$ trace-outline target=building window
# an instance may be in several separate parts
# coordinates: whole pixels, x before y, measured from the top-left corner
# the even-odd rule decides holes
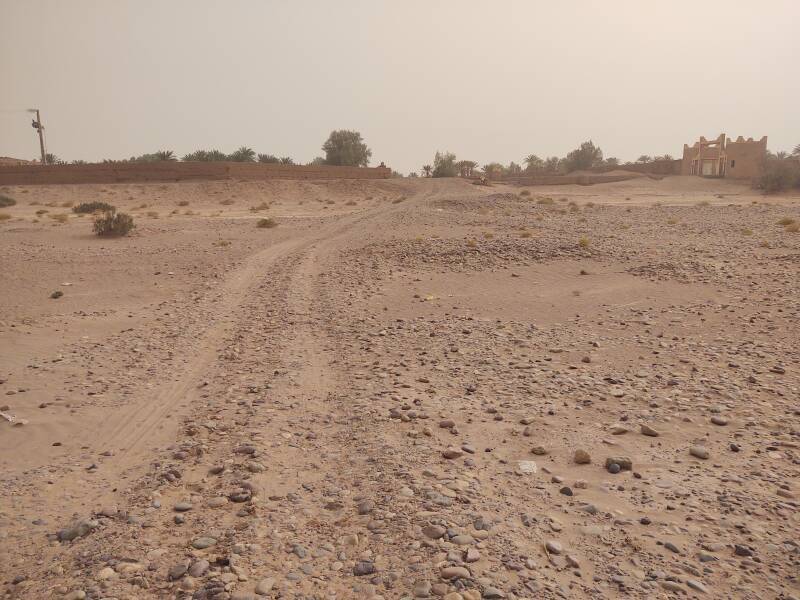
[[[735,159],[731,160],[731,168],[734,168],[735,166]]]

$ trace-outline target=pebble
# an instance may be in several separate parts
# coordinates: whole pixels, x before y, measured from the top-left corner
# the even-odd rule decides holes
[[[728,424],[728,420],[721,416],[715,415],[710,418],[711,423],[720,426],[724,426]]]
[[[691,446],[689,451],[691,455],[697,458],[705,460],[709,458],[709,453],[707,449],[703,446],[695,445],[696,446]]]
[[[354,566],[353,570],[354,576],[363,576],[372,574],[376,572],[376,569],[374,563],[369,561],[360,561]]]

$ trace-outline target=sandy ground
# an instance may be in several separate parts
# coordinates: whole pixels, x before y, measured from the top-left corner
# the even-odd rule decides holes
[[[18,200],[0,225],[0,411],[17,422],[0,421],[0,579],[3,597],[24,599],[263,598],[605,598],[628,597],[799,598],[800,594],[799,480],[800,460],[800,236],[778,224],[783,217],[800,221],[800,197],[765,198],[736,183],[675,177],[582,187],[478,187],[457,180],[209,183],[8,187],[0,191]],[[91,218],[72,215],[69,204],[105,200],[135,215],[138,229],[128,238],[109,240],[91,236]],[[268,216],[279,222],[276,228],[257,229],[256,219]]]

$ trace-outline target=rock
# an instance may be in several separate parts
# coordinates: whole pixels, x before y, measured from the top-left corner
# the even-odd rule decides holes
[[[502,599],[506,598],[505,593],[498,589],[490,586],[488,586],[483,589],[482,597],[486,599]]]
[[[363,500],[357,504],[357,511],[359,515],[366,515],[370,513],[374,510],[375,505],[373,501],[369,500]]]
[[[354,576],[363,576],[372,574],[376,572],[376,569],[374,563],[367,561],[360,561],[354,566],[353,570]]]
[[[480,554],[478,550],[473,548],[466,549],[464,556],[464,562],[469,563],[477,562],[480,558]]]
[[[566,562],[567,564],[570,568],[579,569],[580,565],[578,559],[573,555],[567,554],[565,558],[566,558]]]
[[[590,454],[586,451],[582,449],[577,449],[574,454],[574,462],[577,464],[591,464],[591,458]]]
[[[708,590],[704,584],[697,580],[693,579],[686,579],[686,585],[690,588],[700,592],[704,594],[708,594]]]
[[[547,450],[542,446],[540,445],[536,445],[538,446],[533,447],[531,451],[534,455],[538,455],[542,456],[547,454]]]
[[[620,473],[621,469],[620,465],[614,462],[611,462],[607,467],[608,472],[615,474]]]
[[[217,541],[215,538],[207,536],[203,536],[197,538],[193,540],[191,544],[193,548],[198,549],[205,549],[216,545]]]
[[[560,488],[559,492],[564,495],[569,496],[573,496],[573,492],[571,488],[567,486],[563,486],[565,487]]]
[[[210,566],[209,561],[201,559],[196,561],[189,567],[188,572],[190,576],[195,577],[201,577],[206,574]]]
[[[673,581],[668,580],[664,580],[659,582],[663,589],[674,592],[685,592],[684,588],[678,583]]]
[[[256,586],[255,593],[259,595],[268,595],[273,588],[275,584],[275,579],[270,577],[260,580]]]
[[[96,578],[101,581],[107,580],[117,575],[113,568],[109,567],[105,567],[98,572]]]
[[[537,463],[533,461],[526,461],[518,461],[518,471],[522,474],[533,474],[537,473],[538,469]]]
[[[454,459],[463,456],[464,452],[457,448],[453,447],[449,447],[442,452],[442,456],[447,459]]]
[[[96,521],[87,519],[83,519],[77,521],[67,528],[60,530],[57,534],[58,541],[71,541],[77,538],[86,536],[100,524]]]
[[[606,458],[605,465],[607,470],[611,464],[615,464],[619,465],[620,469],[623,470],[628,471],[632,470],[632,461],[629,457],[621,456],[615,456]]]
[[[668,541],[664,543],[664,547],[672,552],[677,554],[681,554],[681,550],[673,543]]]
[[[177,512],[185,512],[191,510],[193,507],[191,503],[187,502],[180,502],[176,504],[175,503],[174,510]]]
[[[424,535],[429,538],[434,539],[438,539],[442,537],[446,533],[446,529],[438,525],[430,524],[425,526],[422,530]]]
[[[651,437],[657,437],[661,434],[658,431],[646,424],[641,424],[640,431],[643,435]]]
[[[725,418],[721,416],[717,415],[713,415],[710,420],[712,424],[714,424],[720,426],[725,426],[728,424],[728,420]]]
[[[415,598],[426,598],[430,595],[431,591],[431,584],[427,581],[423,580],[415,582],[415,583],[412,589],[412,593]]]
[[[702,446],[696,445],[690,447],[689,454],[697,458],[705,460],[709,458],[709,453],[707,449]]]
[[[448,566],[442,568],[440,572],[441,577],[446,580],[457,579],[469,579],[471,576],[469,570],[464,567],[454,566]]]
[[[563,547],[559,541],[553,540],[546,540],[545,547],[550,554],[560,555],[563,551]]]
[[[743,545],[735,544],[734,549],[734,554],[738,556],[747,557],[753,556],[753,551],[748,547]]]
[[[63,600],[86,600],[86,592],[82,590],[76,590],[71,592],[70,592],[63,596]]]
[[[180,563],[170,568],[168,572],[168,580],[175,580],[179,579],[188,572],[188,567],[186,563]]]

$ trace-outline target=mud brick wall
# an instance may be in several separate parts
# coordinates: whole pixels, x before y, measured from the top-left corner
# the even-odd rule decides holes
[[[367,168],[327,166],[302,166],[274,164],[223,162],[155,162],[151,163],[125,163],[70,165],[50,165],[44,166],[32,165],[0,166],[0,185],[104,183],[155,182],[170,182],[192,180],[207,180],[240,179],[246,180],[283,179],[319,180],[326,179],[382,179],[391,177],[391,169],[384,167]]]

